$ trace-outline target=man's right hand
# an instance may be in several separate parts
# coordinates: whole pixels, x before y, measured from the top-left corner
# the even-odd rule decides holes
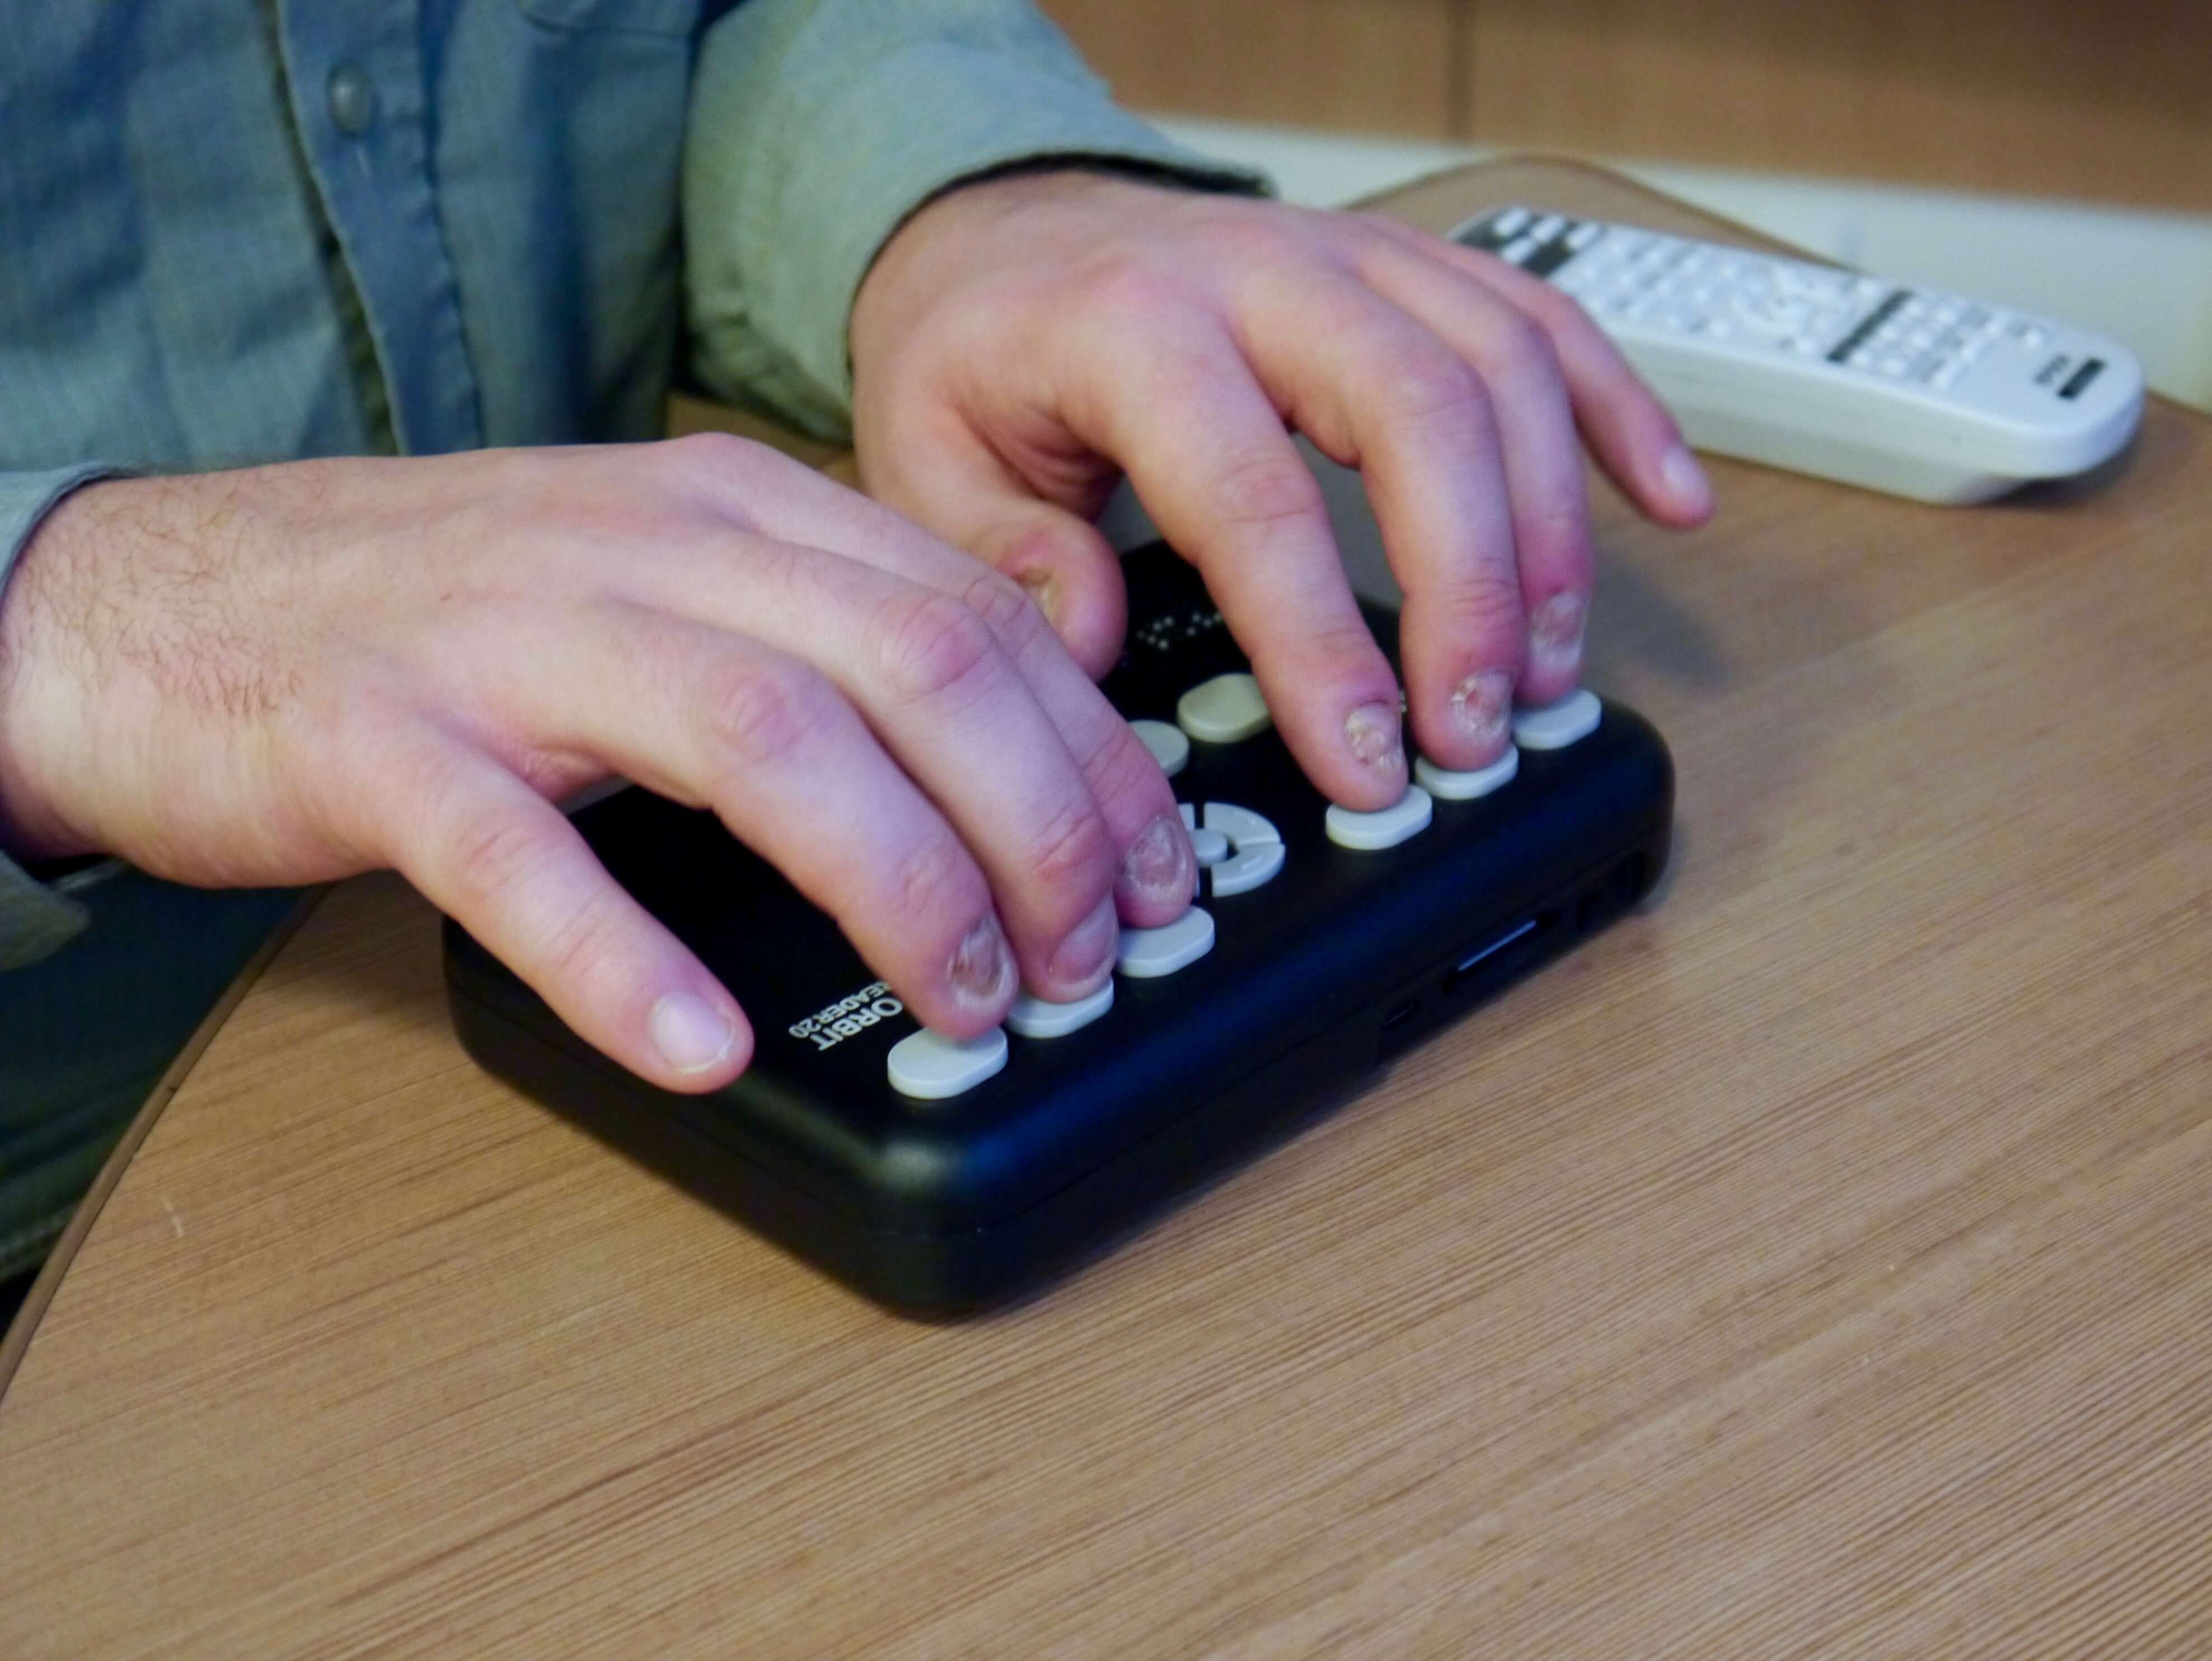
[[[750,1028],[725,988],[609,879],[552,802],[612,773],[707,807],[823,908],[925,1023],[967,1037],[999,1021],[1020,983],[1055,1000],[1082,996],[1111,972],[1120,922],[1157,926],[1188,904],[1196,867],[1166,779],[1016,584],[882,508],[759,445],[709,435],[644,446],[331,460],[85,487],[50,514],[24,552],[0,607],[0,846],[28,858],[112,852],[156,874],[203,885],[293,885],[393,867],[508,963],[580,1033],[641,1076],[678,1091],[719,1086],[750,1058]]]

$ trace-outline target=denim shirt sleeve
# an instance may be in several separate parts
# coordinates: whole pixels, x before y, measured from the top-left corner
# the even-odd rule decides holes
[[[846,332],[853,299],[877,251],[910,212],[950,185],[1000,167],[1049,158],[1158,168],[1201,187],[1258,192],[1266,181],[1182,149],[1120,108],[1060,33],[1023,0],[749,0],[704,36],[694,83],[684,167],[687,301],[698,377],[721,397],[761,405],[814,432],[841,437],[848,428],[851,383]]]
[[[50,953],[84,928],[88,916],[82,905],[33,879],[3,856],[0,856],[0,970],[20,967]],[[72,490],[121,470],[102,464],[91,463],[74,466],[26,472],[0,472],[0,605],[5,605],[8,579],[15,563],[46,513]]]

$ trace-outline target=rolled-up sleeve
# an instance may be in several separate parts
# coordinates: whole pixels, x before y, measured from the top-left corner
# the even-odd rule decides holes
[[[705,34],[692,93],[684,177],[688,304],[697,376],[720,396],[762,405],[815,432],[840,436],[848,426],[851,380],[846,333],[853,298],[878,250],[910,212],[951,184],[1006,166],[1054,159],[1153,168],[1201,187],[1257,192],[1266,180],[1181,148],[1119,107],[1060,31],[1022,0],[748,0]]]
[[[82,905],[34,879],[5,857],[0,857],[0,971],[19,967],[47,955],[84,928],[87,915]],[[0,607],[7,603],[8,582],[16,561],[45,514],[74,489],[124,470],[103,464],[89,463],[73,466],[22,472],[0,472]]]

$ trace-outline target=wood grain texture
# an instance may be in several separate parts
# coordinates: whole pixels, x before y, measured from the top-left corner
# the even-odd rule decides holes
[[[1469,137],[1506,143],[1563,146],[1600,154],[2203,210],[2212,206],[2212,120],[2207,120],[2204,66],[2212,60],[2212,8],[2141,0],[2092,7],[2070,0],[1868,0],[1837,6],[1777,5],[1770,0],[1471,0],[1464,72]]]
[[[2212,208],[2212,121],[2206,119],[2205,65],[2212,60],[2212,8],[2162,0],[2084,6],[2076,0],[1868,0],[1841,6],[1775,5],[1771,0],[1044,0],[1049,11],[1134,106],[1228,119],[1552,148],[1601,155],[2205,210]]]
[[[1040,8],[1066,29],[1125,103],[1139,108],[1323,127],[1449,137],[1459,130],[1460,49],[1464,21],[1464,0],[1041,0]]]
[[[1039,1301],[956,1328],[903,1324],[856,1302],[473,1071],[444,1024],[431,913],[392,879],[338,887],[217,1032],[90,1226],[0,1406],[8,1574],[0,1583],[0,1652],[13,1657],[1388,1657],[2203,1656],[2212,1633],[2212,426],[2160,403],[2128,461],[2100,485],[1968,510],[1927,508],[1727,463],[1714,526],[1669,538],[1599,498],[1602,579],[1589,678],[1651,714],[1680,765],[1679,855],[1656,904],[1413,1056],[1324,1122]],[[1516,198],[1694,229],[1705,221],[1589,171],[1529,163],[1435,179],[1395,204],[1427,224]]]

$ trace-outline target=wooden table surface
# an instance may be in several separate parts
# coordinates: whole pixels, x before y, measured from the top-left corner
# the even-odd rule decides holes
[[[1402,1062],[1332,1116],[1036,1302],[963,1326],[909,1325],[852,1299],[476,1072],[447,1030],[430,910],[391,879],[337,887],[244,995],[127,1156],[0,1360],[21,1359],[0,1409],[0,1652],[11,1657],[948,1657],[2203,1655],[2212,1652],[2212,444],[2204,419],[2157,403],[2129,460],[2096,484],[1969,510],[1930,508],[1720,463],[1721,515],[1698,535],[1655,532],[1605,496],[1590,680],[1652,715],[1680,766],[1678,859],[1656,904]],[[1711,223],[1601,174],[1523,162],[1458,173],[1394,200],[1422,223],[1513,198],[1692,228]]]

